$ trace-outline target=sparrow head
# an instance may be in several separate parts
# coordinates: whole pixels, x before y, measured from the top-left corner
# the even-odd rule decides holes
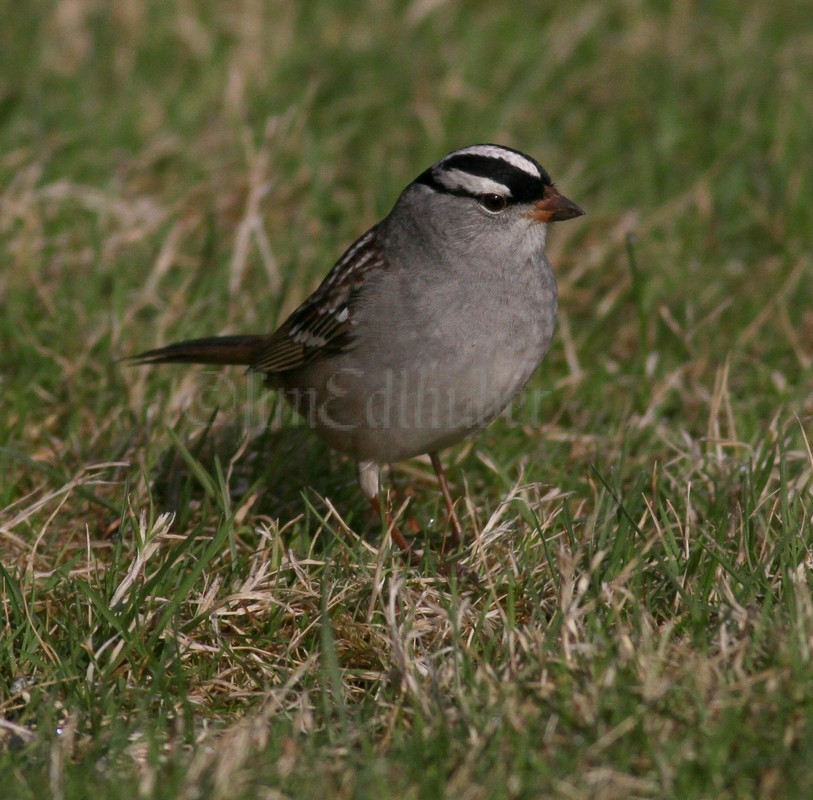
[[[489,214],[498,215],[515,209],[535,221],[546,223],[566,220],[585,214],[581,208],[558,191],[547,171],[533,158],[508,147],[491,144],[483,144],[468,147],[449,153],[421,174],[414,183],[426,186],[439,194],[468,199],[475,202]]]

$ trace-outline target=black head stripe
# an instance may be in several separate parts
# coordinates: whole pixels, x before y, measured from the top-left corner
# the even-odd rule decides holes
[[[532,202],[541,198],[546,186],[552,183],[550,176],[539,164],[528,157],[522,156],[538,168],[539,176],[534,175],[498,156],[462,152],[458,154],[451,154],[423,173],[416,182],[427,185],[440,192],[464,196],[473,196],[470,188],[462,186],[456,187],[452,179],[455,172],[461,172],[470,175],[484,178],[506,187],[510,193],[509,201],[519,203]],[[449,174],[450,181],[444,181],[443,173]]]

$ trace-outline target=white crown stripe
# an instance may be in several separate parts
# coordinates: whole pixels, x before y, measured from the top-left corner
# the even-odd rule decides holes
[[[476,195],[495,193],[511,197],[510,189],[500,182],[481,176],[471,174],[462,170],[453,169],[439,171],[436,176],[438,181],[451,191],[464,191],[469,194]]]
[[[441,163],[450,158],[463,155],[476,155],[504,161],[537,179],[541,178],[540,172],[537,166],[530,160],[519,153],[507,149],[492,145],[476,145],[452,152]]]

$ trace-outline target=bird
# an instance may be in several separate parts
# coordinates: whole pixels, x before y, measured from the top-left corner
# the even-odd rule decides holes
[[[401,193],[388,215],[365,232],[345,251],[313,293],[271,333],[209,337],[178,342],[132,356],[135,364],[184,363],[243,366],[264,376],[268,387],[279,391],[327,445],[356,461],[360,490],[380,515],[381,466],[428,453],[448,512],[451,543],[459,545],[462,535],[439,452],[486,427],[524,386],[546,354],[553,338],[558,301],[556,281],[545,251],[548,224],[580,217],[585,211],[561,193],[539,161],[515,149],[497,144],[476,144],[452,151],[419,174]],[[389,533],[405,555],[412,552],[409,543],[390,518]]]

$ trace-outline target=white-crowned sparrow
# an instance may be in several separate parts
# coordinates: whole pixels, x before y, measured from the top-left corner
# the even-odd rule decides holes
[[[548,222],[571,219],[585,212],[556,190],[547,172],[531,157],[504,146],[484,144],[453,151],[421,174],[403,191],[389,215],[360,237],[343,255],[312,295],[272,334],[216,337],[181,342],[135,356],[139,363],[171,362],[248,365],[250,370],[263,373],[269,386],[280,389],[327,444],[357,460],[361,489],[378,509],[379,465],[426,453],[431,455],[456,534],[460,532],[437,452],[487,425],[523,387],[548,350],[554,328],[557,305],[556,282],[544,252]],[[396,530],[395,539],[403,549],[407,544]]]

